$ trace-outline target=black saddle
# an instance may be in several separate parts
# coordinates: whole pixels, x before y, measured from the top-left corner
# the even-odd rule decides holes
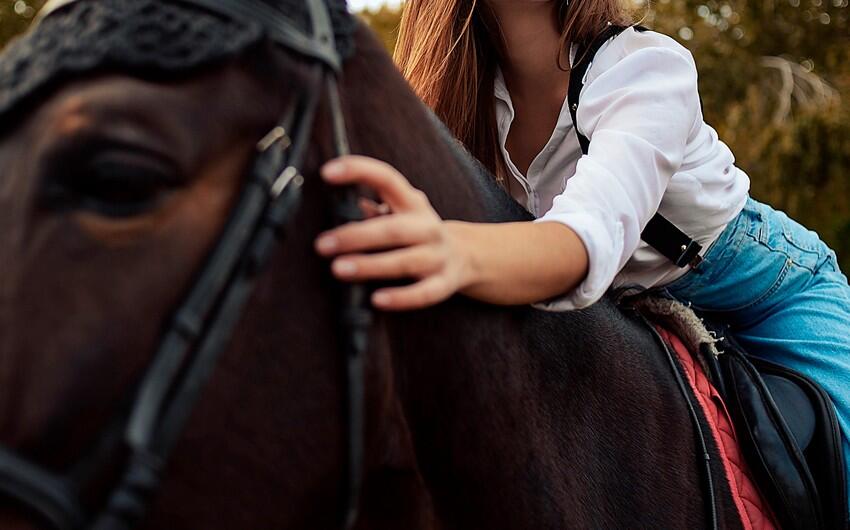
[[[717,345],[723,353],[718,357],[703,355],[709,366],[713,383],[722,395],[731,414],[742,449],[759,488],[769,503],[781,527],[792,530],[845,530],[849,528],[844,458],[841,435],[832,400],[818,384],[798,372],[749,355],[727,333],[718,331],[718,336],[723,337]]]

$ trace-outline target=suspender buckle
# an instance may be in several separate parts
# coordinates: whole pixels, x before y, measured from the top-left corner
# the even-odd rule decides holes
[[[681,268],[688,267],[692,269],[697,269],[704,260],[700,253],[702,250],[702,245],[691,239],[687,245],[682,245],[681,248],[682,252],[675,262],[676,266]]]

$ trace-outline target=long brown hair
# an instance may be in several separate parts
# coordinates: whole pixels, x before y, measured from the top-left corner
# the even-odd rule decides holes
[[[494,77],[503,42],[497,19],[484,0],[406,0],[402,16],[399,38],[394,57],[403,74],[423,101],[432,108],[461,142],[504,184],[506,171],[499,147],[495,116]],[[552,58],[563,64],[562,56],[569,44],[586,44],[609,23],[626,25],[631,21],[623,0],[557,0],[562,43],[557,57]]]

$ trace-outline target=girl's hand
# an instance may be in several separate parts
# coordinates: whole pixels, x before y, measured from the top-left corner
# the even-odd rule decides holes
[[[323,256],[333,258],[332,271],[337,278],[346,281],[382,280],[410,278],[418,281],[408,286],[376,290],[372,298],[373,304],[380,309],[396,311],[422,308],[444,301],[466,286],[469,273],[465,254],[446,224],[433,209],[424,193],[411,186],[403,175],[387,164],[374,159],[358,156],[349,156],[332,161],[323,167],[322,174],[327,183],[338,185],[364,185],[373,189],[385,204],[380,206],[370,201],[361,202],[367,220],[345,225],[320,235],[316,242],[316,249]]]

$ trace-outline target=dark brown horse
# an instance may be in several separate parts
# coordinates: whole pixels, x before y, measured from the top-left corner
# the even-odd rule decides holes
[[[304,86],[305,62],[269,45],[188,75],[151,79],[101,71],[64,84],[4,125],[0,153],[0,442],[50,470],[65,471],[94,444],[97,436],[124,407],[159,342],[161,332],[221,232],[259,138],[272,127],[295,92]],[[586,311],[552,314],[525,308],[495,308],[458,298],[429,311],[379,317],[373,327],[367,379],[367,456],[360,528],[413,529],[440,528],[697,528],[709,525],[705,479],[692,424],[667,359],[647,328],[606,300]],[[317,176],[318,165],[330,156],[330,128],[325,107],[319,113],[302,206],[263,277],[176,450],[146,523],[147,528],[337,528],[344,471],[343,397],[332,280],[325,263],[313,252],[313,240],[329,223],[328,191]],[[354,151],[391,162],[424,191],[444,218],[497,221],[525,218],[525,214],[486,178],[474,174],[437,129],[372,34],[358,26],[355,56],[346,62],[341,91]],[[713,464],[721,527],[739,526],[719,464]],[[37,528],[31,514],[4,500],[0,510],[2,528]],[[106,485],[94,482],[84,499],[92,505],[102,502]]]

